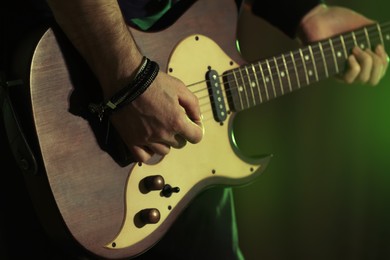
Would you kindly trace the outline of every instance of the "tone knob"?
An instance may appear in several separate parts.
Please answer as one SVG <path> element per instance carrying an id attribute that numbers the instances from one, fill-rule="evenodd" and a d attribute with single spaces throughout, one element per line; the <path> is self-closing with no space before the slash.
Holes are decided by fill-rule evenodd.
<path id="1" fill-rule="evenodd" d="M 140 212 L 140 216 L 143 223 L 148 224 L 155 224 L 159 222 L 161 216 L 159 210 L 155 208 L 148 208 L 150 209 L 145 209 Z"/>
<path id="2" fill-rule="evenodd" d="M 165 182 L 164 178 L 160 175 L 155 175 L 153 176 L 149 176 L 144 179 L 144 184 L 146 189 L 150 190 L 148 191 L 157 190 L 161 190 L 164 188 Z"/>

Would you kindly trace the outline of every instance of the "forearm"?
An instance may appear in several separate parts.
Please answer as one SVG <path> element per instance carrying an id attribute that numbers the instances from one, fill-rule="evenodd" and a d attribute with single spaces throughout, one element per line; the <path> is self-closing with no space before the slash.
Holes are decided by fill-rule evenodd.
<path id="1" fill-rule="evenodd" d="M 122 17 L 122 15 L 116 0 L 48 0 L 48 3 L 52 10 L 55 18 L 57 22 L 73 44 L 87 62 L 97 77 L 102 87 L 104 93 L 106 97 L 110 96 L 131 78 L 134 71 L 136 71 L 141 62 L 142 57 Z"/>

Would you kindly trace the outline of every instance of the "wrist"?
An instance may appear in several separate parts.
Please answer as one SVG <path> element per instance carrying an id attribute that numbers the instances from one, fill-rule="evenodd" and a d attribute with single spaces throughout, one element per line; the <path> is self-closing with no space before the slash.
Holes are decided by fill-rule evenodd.
<path id="1" fill-rule="evenodd" d="M 137 53 L 127 54 L 129 55 L 124 55 L 123 52 L 116 52 L 121 54 L 125 57 L 121 57 L 113 58 L 107 63 L 102 65 L 98 72 L 96 74 L 100 76 L 99 79 L 103 93 L 103 96 L 106 98 L 110 97 L 125 85 L 132 81 L 135 77 L 137 73 L 140 69 L 143 63 L 143 55 L 137 51 Z"/>
<path id="2" fill-rule="evenodd" d="M 103 116 L 108 115 L 126 105 L 130 103 L 140 96 L 152 83 L 157 76 L 159 71 L 159 67 L 156 62 L 152 61 L 143 56 L 142 63 L 134 74 L 133 79 L 113 95 L 107 99 L 107 98 L 99 104 L 92 103 L 88 106 L 91 112 L 97 114 L 100 120 L 102 120 Z"/>

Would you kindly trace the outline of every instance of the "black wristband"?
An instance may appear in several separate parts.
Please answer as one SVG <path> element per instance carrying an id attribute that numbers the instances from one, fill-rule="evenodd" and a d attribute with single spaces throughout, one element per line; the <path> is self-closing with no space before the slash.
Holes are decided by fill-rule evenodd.
<path id="1" fill-rule="evenodd" d="M 105 115 L 111 114 L 112 112 L 117 110 L 133 101 L 143 93 L 151 84 L 157 76 L 159 71 L 159 67 L 157 63 L 145 57 L 134 79 L 127 85 L 116 93 L 108 100 L 99 104 L 89 104 L 89 108 L 92 113 L 96 113 L 101 121 Z"/>

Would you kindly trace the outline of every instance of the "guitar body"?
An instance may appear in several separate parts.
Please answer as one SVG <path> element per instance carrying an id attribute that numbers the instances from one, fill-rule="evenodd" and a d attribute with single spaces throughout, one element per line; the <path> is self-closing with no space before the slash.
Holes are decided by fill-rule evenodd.
<path id="1" fill-rule="evenodd" d="M 84 111 L 83 95 L 77 95 L 83 88 L 99 90 L 98 85 L 88 69 L 61 34 L 52 29 L 47 30 L 36 45 L 30 65 L 29 86 L 32 116 L 44 173 L 27 177 L 28 186 L 49 233 L 62 243 L 74 244 L 94 255 L 105 258 L 129 258 L 140 254 L 157 243 L 195 196 L 204 190 L 215 185 L 240 185 L 252 181 L 267 165 L 269 158 L 245 158 L 236 146 L 232 129 L 234 115 L 225 99 L 229 113 L 223 122 L 218 122 L 214 119 L 205 77 L 206 72 L 210 69 L 217 71 L 219 75 L 244 63 L 236 49 L 236 36 L 237 8 L 234 1 L 212 0 L 199 0 L 168 28 L 154 32 L 143 32 L 130 28 L 143 54 L 158 63 L 161 69 L 180 79 L 187 85 L 200 82 L 190 88 L 198 96 L 205 119 L 205 134 L 202 141 L 195 145 L 189 144 L 182 149 L 174 149 L 165 157 L 153 164 L 132 163 L 125 166 L 118 164 L 109 153 L 103 149 L 98 139 L 93 124 L 77 111 Z M 161 196 L 161 190 L 145 190 L 144 179 L 150 176 L 161 176 L 166 183 L 181 189 L 170 196 Z M 158 210 L 159 218 L 154 224 L 142 222 L 141 212 L 150 209 Z"/>

